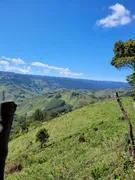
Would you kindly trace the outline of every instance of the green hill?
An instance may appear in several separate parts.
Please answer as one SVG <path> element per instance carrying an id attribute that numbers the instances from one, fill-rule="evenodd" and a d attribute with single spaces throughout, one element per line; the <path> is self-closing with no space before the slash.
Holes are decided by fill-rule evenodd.
<path id="1" fill-rule="evenodd" d="M 30 98 L 27 97 L 22 99 L 22 101 L 17 102 L 18 105 L 18 109 L 17 113 L 20 115 L 24 115 L 27 111 L 28 116 L 32 114 L 38 108 L 44 111 L 46 109 L 50 106 L 50 102 L 56 99 L 64 100 L 67 105 L 71 105 L 73 109 L 81 108 L 82 107 L 86 105 L 91 104 L 98 101 L 114 97 L 114 92 L 118 91 L 120 95 L 124 95 L 128 93 L 132 94 L 132 90 L 128 89 L 120 88 L 114 90 L 108 89 L 100 91 L 84 91 L 84 92 L 73 90 L 62 90 L 58 92 L 46 93 L 34 96 Z M 29 97 L 33 95 L 29 93 Z M 17 99 L 15 100 L 17 101 Z"/>
<path id="2" fill-rule="evenodd" d="M 65 89 L 70 90 L 83 90 L 81 91 L 88 90 L 103 90 L 108 88 L 110 89 L 123 88 L 127 88 L 129 87 L 128 83 L 120 82 L 103 81 L 99 81 L 80 79 L 64 78 L 60 77 L 56 77 L 42 76 L 34 75 L 18 74 L 10 72 L 4 72 L 0 71 L 0 86 L 6 87 L 3 89 L 6 90 L 6 100 L 7 100 L 12 97 L 13 100 L 15 97 L 17 101 L 21 101 L 25 97 L 33 97 L 33 95 L 37 95 L 48 92 L 54 92 Z M 10 96 L 10 97 L 7 96 L 11 95 Z M 10 91 L 8 90 L 11 89 Z"/>
<path id="3" fill-rule="evenodd" d="M 114 179 L 120 180 L 127 179 L 135 179 L 135 169 L 130 161 L 127 151 L 126 135 L 127 133 L 127 122 L 119 119 L 121 112 L 117 103 L 116 100 L 108 100 L 106 101 L 96 103 L 77 110 L 50 121 L 46 122 L 41 125 L 31 129 L 28 133 L 22 135 L 9 143 L 9 152 L 6 167 L 6 180 L 64 180 L 68 179 L 79 180 L 99 179 L 103 180 Z M 45 148 L 40 149 L 40 144 L 34 141 L 36 134 L 40 128 L 46 128 L 50 136 Z M 133 110 L 131 100 L 130 98 L 123 98 L 124 105 L 129 113 L 133 123 L 134 131 L 135 133 L 135 120 L 134 122 L 135 113 Z"/>
<path id="4" fill-rule="evenodd" d="M 31 115 L 35 110 L 39 108 L 40 109 L 44 111 L 45 110 L 49 108 L 50 108 L 51 104 L 52 101 L 56 107 L 60 105 L 57 104 L 59 104 L 58 100 L 64 101 L 67 105 L 71 105 L 73 108 L 74 109 L 79 108 L 90 103 L 97 101 L 97 98 L 92 96 L 93 93 L 89 93 L 77 91 L 69 90 L 64 90 L 62 91 L 50 93 L 46 93 L 36 96 L 32 98 L 25 98 L 22 102 L 18 102 L 18 109 L 17 113 L 20 114 L 24 114 L 27 112 L 28 115 Z M 57 99 L 57 100 L 55 103 L 54 100 Z"/>

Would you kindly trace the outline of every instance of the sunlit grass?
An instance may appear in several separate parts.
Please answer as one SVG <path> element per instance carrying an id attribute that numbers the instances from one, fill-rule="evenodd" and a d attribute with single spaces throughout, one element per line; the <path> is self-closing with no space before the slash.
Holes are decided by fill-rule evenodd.
<path id="1" fill-rule="evenodd" d="M 67 114 L 48 122 L 43 123 L 41 127 L 30 131 L 30 132 L 19 137 L 13 140 L 9 144 L 9 152 L 7 160 L 6 171 L 8 171 L 9 167 L 17 163 L 21 163 L 23 167 L 22 171 L 10 174 L 6 173 L 6 180 L 45 180 L 74 179 L 78 180 L 93 178 L 92 172 L 95 172 L 101 174 L 101 179 L 114 179 L 115 174 L 119 174 L 119 171 L 122 172 L 120 179 L 125 178 L 127 175 L 129 180 L 133 176 L 135 179 L 134 168 L 131 173 L 129 168 L 125 173 L 123 167 L 123 163 L 120 157 L 124 154 L 125 142 L 125 134 L 127 134 L 127 126 L 126 121 L 118 120 L 121 112 L 116 100 L 108 100 L 108 101 L 96 103 L 75 111 Z M 41 128 L 46 128 L 50 136 L 49 140 L 46 145 L 46 148 L 40 149 L 40 144 L 35 142 L 35 136 L 37 132 Z M 131 100 L 130 98 L 124 98 L 123 101 L 126 108 L 130 115 L 131 120 L 133 124 L 133 128 L 135 125 L 135 113 L 133 110 Z M 82 134 L 85 138 L 85 142 L 79 142 L 79 138 Z"/>

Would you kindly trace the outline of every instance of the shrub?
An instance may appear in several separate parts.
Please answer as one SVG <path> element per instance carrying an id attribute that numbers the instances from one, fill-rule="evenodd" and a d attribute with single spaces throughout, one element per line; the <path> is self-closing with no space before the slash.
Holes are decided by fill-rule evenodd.
<path id="1" fill-rule="evenodd" d="M 58 94 L 54 97 L 57 99 L 61 98 L 61 94 Z"/>
<path id="2" fill-rule="evenodd" d="M 20 125 L 20 126 L 23 133 L 26 132 L 26 134 L 29 130 L 29 126 L 28 122 L 25 122 Z"/>
<path id="3" fill-rule="evenodd" d="M 40 141 L 38 142 L 40 142 L 40 147 L 43 148 L 49 137 L 49 135 L 46 129 L 44 128 L 45 129 L 41 129 L 37 132 L 36 137 L 36 142 Z"/>
<path id="4" fill-rule="evenodd" d="M 102 165 L 100 165 L 97 167 L 92 168 L 91 172 L 92 176 L 95 180 L 97 180 L 104 176 L 106 171 L 108 170 L 107 166 L 104 164 Z"/>
<path id="5" fill-rule="evenodd" d="M 10 173 L 20 172 L 23 168 L 22 164 L 21 163 L 17 163 L 17 164 L 10 165 L 7 170 L 7 173 L 12 174 Z"/>
<path id="6" fill-rule="evenodd" d="M 49 119 L 53 119 L 58 116 L 58 112 L 54 111 L 52 111 L 49 116 Z"/>
<path id="7" fill-rule="evenodd" d="M 54 111 L 60 114 L 65 113 L 71 112 L 72 111 L 72 107 L 71 106 L 67 104 L 68 105 L 65 105 L 61 107 L 59 107 L 54 110 L 51 111 Z"/>
<path id="8" fill-rule="evenodd" d="M 39 109 L 38 109 L 34 112 L 33 117 L 33 119 L 36 121 L 44 121 L 44 116 L 43 112 Z"/>
<path id="9" fill-rule="evenodd" d="M 125 118 L 123 114 L 120 114 L 118 118 L 120 120 L 125 120 Z"/>
<path id="10" fill-rule="evenodd" d="M 94 131 L 98 131 L 98 128 L 96 127 L 93 128 Z"/>
<path id="11" fill-rule="evenodd" d="M 85 142 L 86 140 L 85 141 L 84 132 L 83 134 L 79 136 L 79 142 Z"/>
<path id="12" fill-rule="evenodd" d="M 79 96 L 80 93 L 76 91 L 75 91 L 71 93 L 71 97 L 74 97 Z"/>

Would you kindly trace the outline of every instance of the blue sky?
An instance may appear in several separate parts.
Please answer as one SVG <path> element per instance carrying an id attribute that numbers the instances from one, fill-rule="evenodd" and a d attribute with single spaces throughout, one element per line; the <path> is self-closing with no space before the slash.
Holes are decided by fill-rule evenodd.
<path id="1" fill-rule="evenodd" d="M 7 71 L 30 74 L 36 74 L 54 76 L 58 76 L 80 78 L 102 80 L 125 81 L 127 75 L 131 73 L 130 70 L 126 69 L 119 71 L 110 65 L 110 62 L 113 55 L 113 48 L 114 44 L 117 40 L 128 41 L 130 38 L 135 39 L 135 16 L 134 1 L 132 0 L 127 1 L 123 0 L 118 1 L 112 0 L 93 0 L 95 1 L 86 0 L 11 0 L 6 1 L 2 0 L 0 2 L 0 70 Z"/>

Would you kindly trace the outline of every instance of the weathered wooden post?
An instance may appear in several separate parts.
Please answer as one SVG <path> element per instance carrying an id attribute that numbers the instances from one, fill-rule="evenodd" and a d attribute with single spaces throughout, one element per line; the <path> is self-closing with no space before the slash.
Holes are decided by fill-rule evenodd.
<path id="1" fill-rule="evenodd" d="M 4 173 L 5 163 L 8 152 L 8 146 L 9 136 L 11 128 L 14 115 L 14 114 L 16 110 L 17 105 L 13 102 L 12 101 L 10 102 L 5 102 L 0 104 L 0 180 L 4 180 Z"/>
<path id="2" fill-rule="evenodd" d="M 135 163 L 135 148 L 134 141 L 133 130 L 131 122 L 126 111 L 125 110 L 123 105 L 121 101 L 117 92 L 116 91 L 116 95 L 117 101 L 120 107 L 121 111 L 122 111 L 125 118 L 128 124 L 128 131 L 130 143 L 132 155 L 133 162 Z"/>

